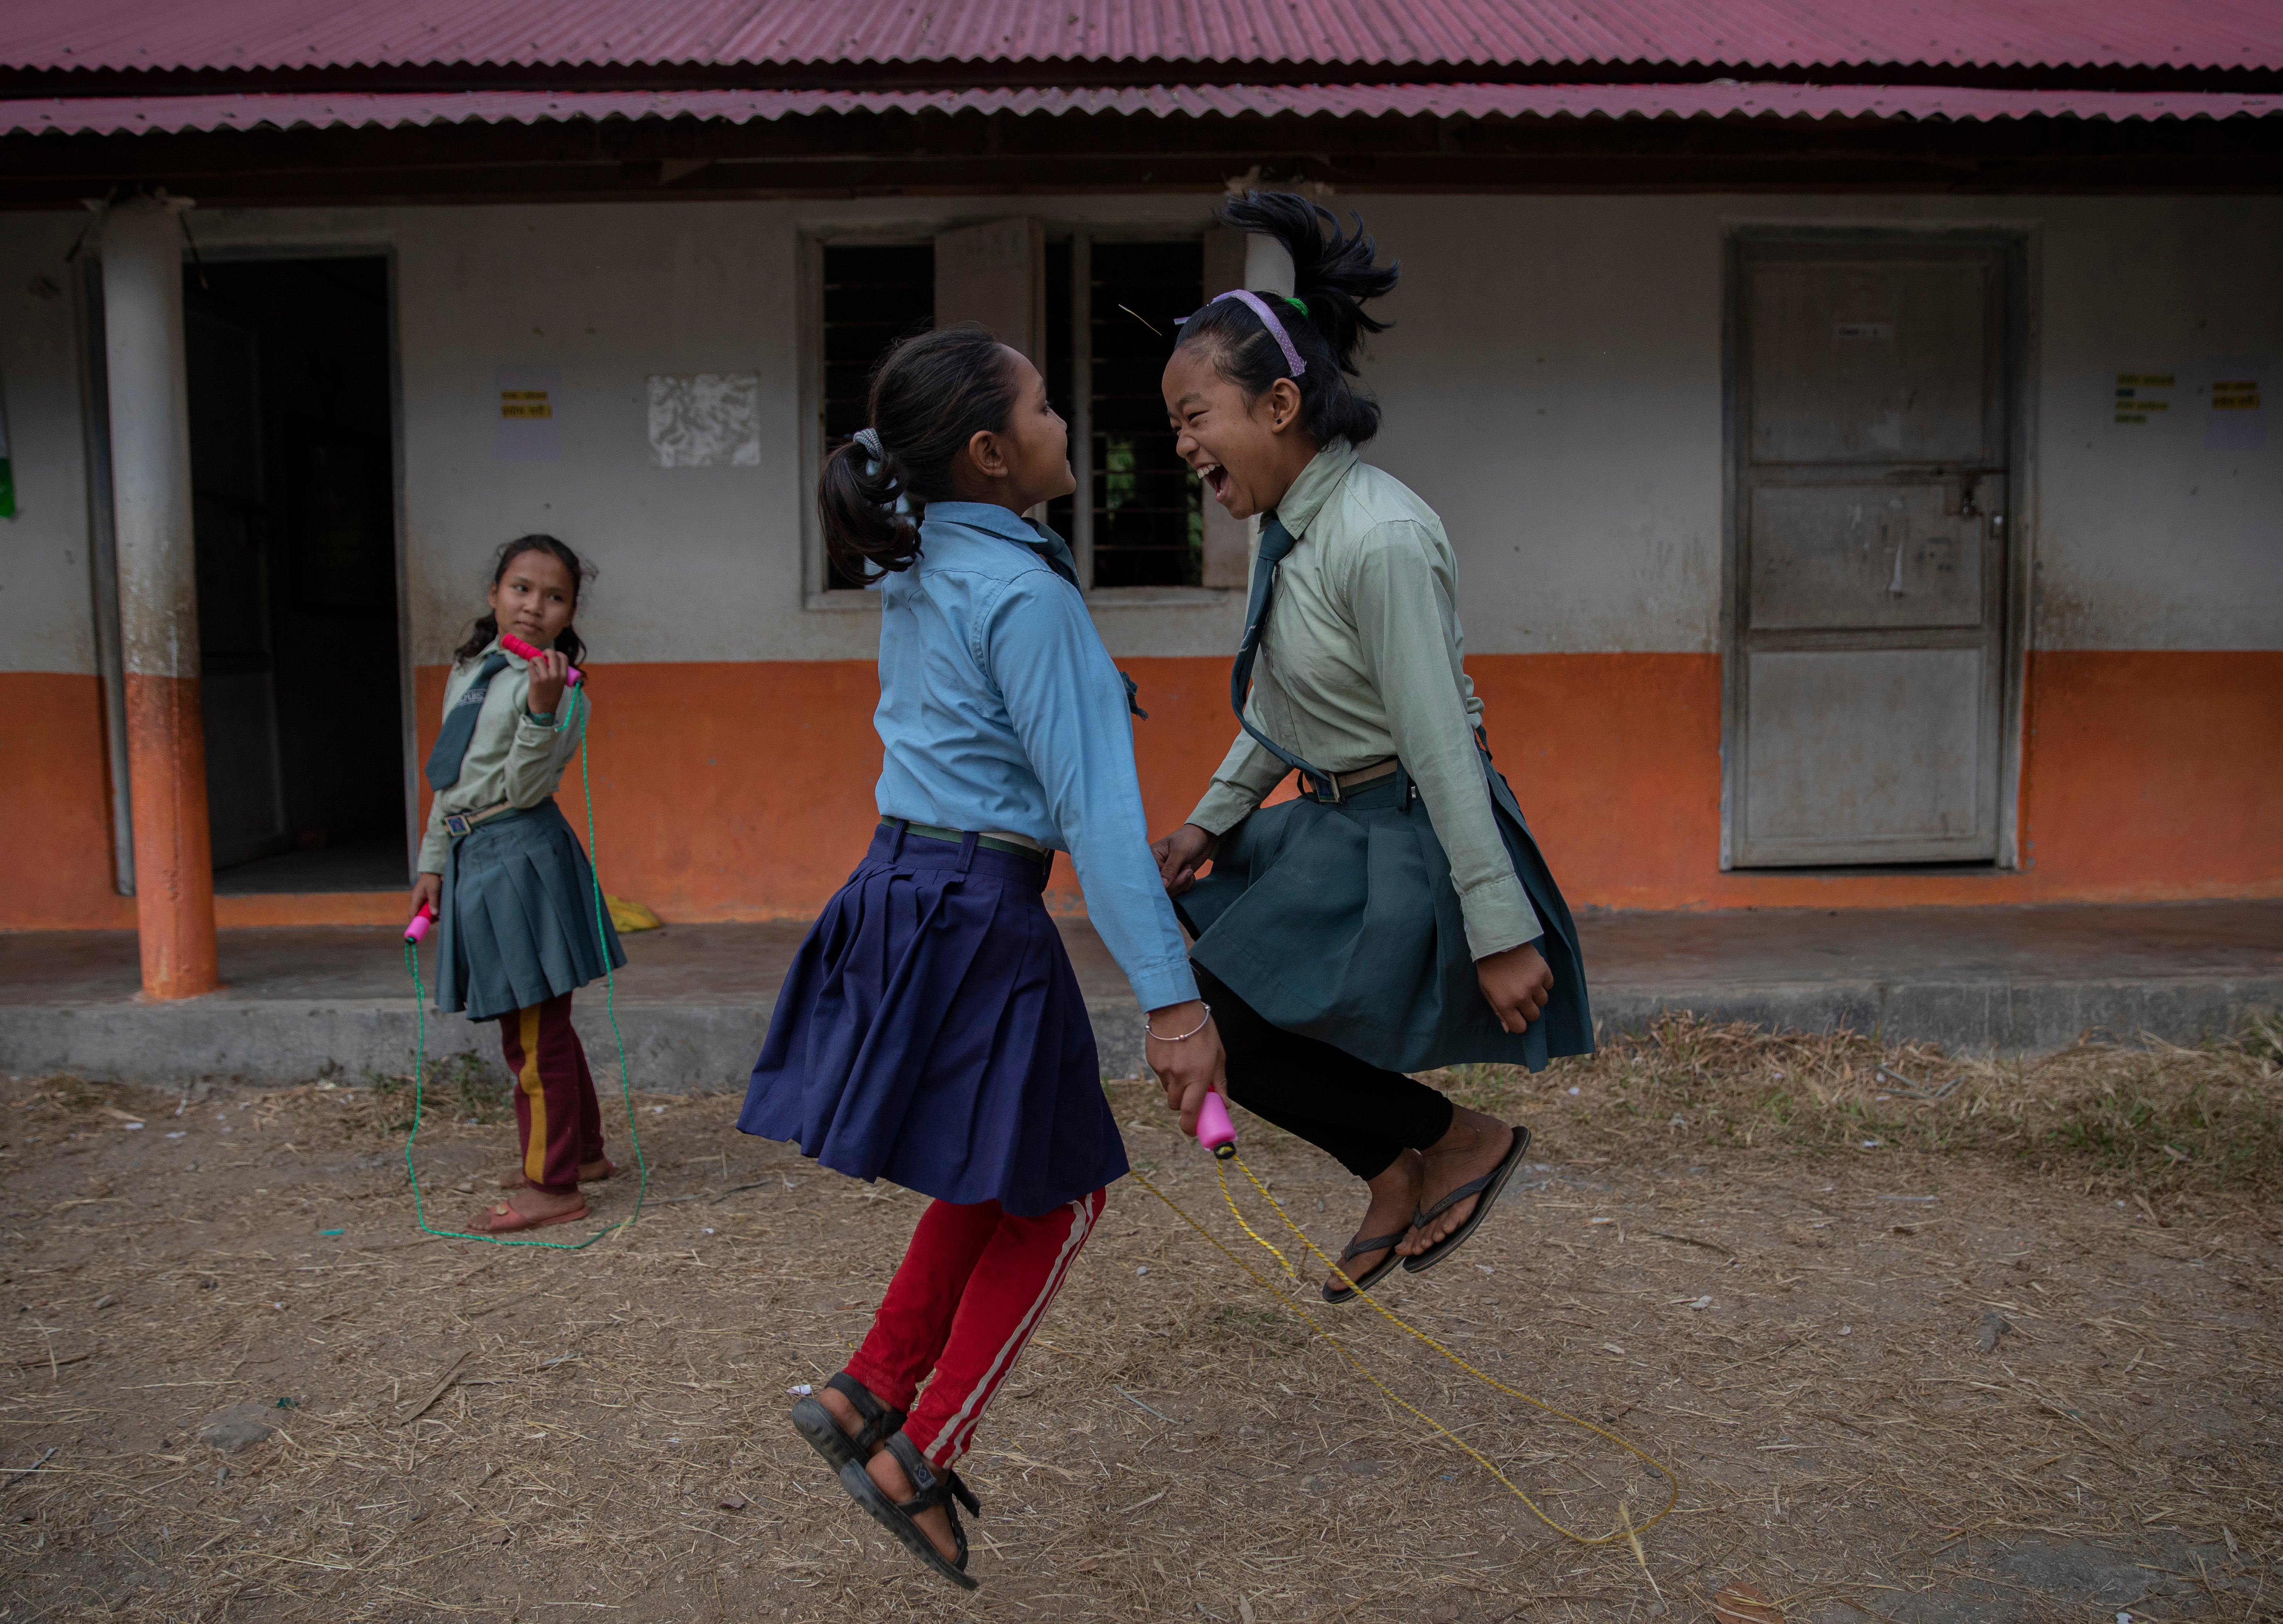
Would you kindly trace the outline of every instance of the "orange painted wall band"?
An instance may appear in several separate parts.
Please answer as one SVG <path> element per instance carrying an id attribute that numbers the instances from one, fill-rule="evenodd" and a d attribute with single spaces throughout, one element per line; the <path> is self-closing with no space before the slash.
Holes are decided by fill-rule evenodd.
<path id="1" fill-rule="evenodd" d="M 2026 866 L 2018 871 L 1850 874 L 1719 871 L 1720 667 L 1710 654 L 1480 656 L 1469 663 L 1487 703 L 1492 748 L 1573 904 L 1625 909 L 1941 906 L 2283 897 L 2283 652 L 2044 652 L 2030 659 L 2020 820 Z M 879 749 L 869 723 L 877 690 L 869 661 L 605 665 L 594 673 L 597 858 L 609 886 L 683 921 L 798 917 L 812 914 L 853 867 L 869 839 Z M 111 891 L 99 687 L 90 677 L 0 674 L 0 812 L 12 833 L 0 928 L 123 928 L 138 912 Z M 1152 719 L 1136 725 L 1136 748 L 1151 829 L 1168 830 L 1189 808 L 1230 742 L 1226 660 L 1126 660 Z M 195 909 L 211 908 L 224 925 L 401 923 L 402 893 L 201 899 L 178 885 L 164 908 L 195 936 Z M 138 861 L 155 872 L 206 847 L 204 792 L 175 781 L 153 814 L 137 761 Z M 195 684 L 138 678 L 155 738 L 198 728 Z M 420 751 L 432 743 L 444 669 L 418 672 Z M 1064 910 L 1083 906 L 1071 863 L 1058 863 L 1052 902 Z M 584 832 L 574 768 L 563 804 Z M 170 964 L 171 986 L 199 985 Z M 146 845 L 165 828 L 162 863 Z"/>
<path id="2" fill-rule="evenodd" d="M 200 691 L 198 679 L 128 674 L 125 690 L 136 886 L 136 906 L 145 995 L 172 1000 L 199 995 L 219 986 Z"/>

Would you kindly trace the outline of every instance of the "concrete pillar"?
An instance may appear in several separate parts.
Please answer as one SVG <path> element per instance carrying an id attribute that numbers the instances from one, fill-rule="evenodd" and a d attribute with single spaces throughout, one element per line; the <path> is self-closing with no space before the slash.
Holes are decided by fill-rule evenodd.
<path id="1" fill-rule="evenodd" d="M 140 945 L 144 995 L 155 999 L 193 997 L 219 986 L 202 717 L 182 284 L 182 230 L 175 205 L 137 199 L 113 207 L 103 227 L 102 246 L 110 434 Z"/>

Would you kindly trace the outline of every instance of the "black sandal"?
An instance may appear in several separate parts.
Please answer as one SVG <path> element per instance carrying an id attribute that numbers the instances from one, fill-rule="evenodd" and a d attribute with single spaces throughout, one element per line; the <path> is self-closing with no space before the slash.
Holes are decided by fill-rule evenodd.
<path id="1" fill-rule="evenodd" d="M 1360 1239 L 1351 1243 L 1340 1256 L 1341 1273 L 1344 1274 L 1344 1265 L 1356 1257 L 1385 1248 L 1389 1255 L 1358 1278 L 1352 1278 L 1348 1288 L 1336 1287 L 1328 1283 L 1321 1287 L 1324 1300 L 1331 1305 L 1351 1301 L 1406 1261 L 1391 1249 L 1405 1238 L 1403 1232 L 1384 1237 Z"/>
<path id="2" fill-rule="evenodd" d="M 1404 1260 L 1403 1266 L 1407 1272 L 1422 1272 L 1445 1259 L 1469 1239 L 1491 1209 L 1513 1174 L 1522 1166 L 1531 1136 L 1528 1128 L 1517 1125 L 1513 1127 L 1514 1140 L 1509 1151 L 1499 1166 L 1491 1172 L 1453 1191 L 1430 1208 L 1419 1211 L 1414 1227 L 1422 1227 L 1469 1196 L 1480 1196 L 1474 1210 L 1457 1230 L 1422 1253 Z"/>
<path id="3" fill-rule="evenodd" d="M 846 1398 L 865 1423 L 854 1435 L 845 1431 L 830 1411 L 813 1396 L 802 1396 L 792 1407 L 790 1418 L 797 1430 L 835 1471 L 853 1461 L 861 1464 L 903 1426 L 907 1412 L 884 1406 L 861 1383 L 843 1370 L 829 1378 L 826 1386 Z"/>
<path id="4" fill-rule="evenodd" d="M 900 1430 L 888 1439 L 885 1447 L 903 1468 L 916 1489 L 912 1498 L 900 1503 L 891 1500 L 857 1461 L 841 1466 L 838 1475 L 842 1487 L 908 1550 L 939 1575 L 967 1591 L 978 1589 L 978 1581 L 965 1572 L 970 1547 L 956 1509 L 948 1503 L 955 1499 L 978 1518 L 981 1514 L 979 1503 L 955 1472 L 938 1472 Z M 939 1506 L 947 1510 L 957 1553 L 955 1561 L 946 1561 L 913 1515 Z"/>

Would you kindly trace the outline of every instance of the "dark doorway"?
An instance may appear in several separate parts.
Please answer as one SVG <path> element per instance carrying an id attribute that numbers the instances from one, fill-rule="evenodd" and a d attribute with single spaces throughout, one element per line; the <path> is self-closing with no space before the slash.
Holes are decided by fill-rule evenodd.
<path id="1" fill-rule="evenodd" d="M 186 342 L 204 716 L 216 892 L 222 894 L 391 890 L 407 882 L 390 380 L 388 264 L 378 256 L 211 263 L 185 272 Z"/>

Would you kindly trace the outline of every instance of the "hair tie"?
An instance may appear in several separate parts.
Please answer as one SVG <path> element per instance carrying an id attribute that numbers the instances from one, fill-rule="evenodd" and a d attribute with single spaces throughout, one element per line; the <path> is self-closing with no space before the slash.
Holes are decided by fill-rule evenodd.
<path id="1" fill-rule="evenodd" d="M 885 462 L 886 455 L 877 430 L 869 426 L 859 430 L 851 437 L 852 442 L 863 449 L 869 457 L 876 462 Z"/>
<path id="2" fill-rule="evenodd" d="M 1274 338 L 1285 358 L 1291 375 L 1296 379 L 1305 372 L 1306 364 L 1292 342 L 1286 330 L 1267 304 L 1251 291 L 1238 289 L 1223 293 L 1209 302 L 1217 303 L 1231 299 L 1240 301 L 1254 312 Z"/>
<path id="3" fill-rule="evenodd" d="M 1291 296 L 1283 296 L 1287 303 L 1298 311 L 1304 319 L 1310 318 L 1309 307 L 1300 299 Z"/>

